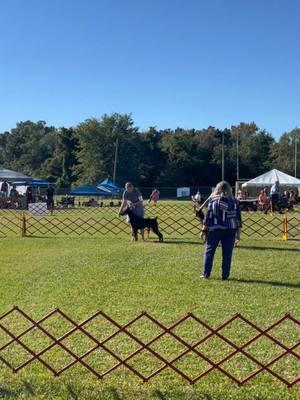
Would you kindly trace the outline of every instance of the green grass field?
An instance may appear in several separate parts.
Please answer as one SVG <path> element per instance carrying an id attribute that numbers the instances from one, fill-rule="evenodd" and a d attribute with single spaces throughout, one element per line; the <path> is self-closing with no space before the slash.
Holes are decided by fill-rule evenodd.
<path id="1" fill-rule="evenodd" d="M 153 235 L 147 242 L 130 243 L 128 235 L 115 236 L 71 238 L 63 237 L 26 238 L 10 237 L 0 239 L 0 291 L 1 295 L 0 314 L 6 313 L 14 304 L 21 307 L 35 319 L 39 319 L 57 306 L 78 322 L 100 309 L 122 324 L 133 318 L 144 309 L 168 326 L 190 311 L 214 328 L 238 312 L 265 328 L 286 313 L 290 313 L 296 318 L 300 318 L 300 250 L 298 241 L 283 242 L 279 239 L 263 238 L 244 238 L 235 252 L 231 280 L 227 282 L 219 281 L 220 250 L 216 256 L 213 278 L 205 282 L 199 279 L 204 248 L 196 237 L 171 236 L 164 244 L 155 243 Z M 77 366 L 56 378 L 36 361 L 16 375 L 11 373 L 0 360 L 0 399 L 151 399 L 257 399 L 298 399 L 300 395 L 299 384 L 289 389 L 265 372 L 241 388 L 218 372 L 213 372 L 192 387 L 175 373 L 168 369 L 145 384 L 123 367 L 99 381 L 82 367 Z M 263 362 L 278 354 L 279 350 L 263 338 L 249 351 Z M 274 370 L 288 379 L 300 375 L 299 363 L 291 356 L 274 366 Z M 247 362 L 237 358 L 226 365 L 226 369 L 242 380 L 254 367 Z M 207 366 L 191 357 L 181 361 L 177 366 L 193 377 Z M 272 334 L 291 346 L 300 331 L 286 324 Z M 216 339 L 205 345 L 201 350 L 212 357 L 223 357 L 229 351 Z M 182 349 L 181 345 L 169 339 L 157 344 L 155 350 L 175 357 Z M 254 333 L 243 329 L 238 323 L 226 331 L 227 337 L 242 341 Z M 131 364 L 146 374 L 158 367 L 156 361 L 140 358 Z M 198 332 L 194 325 L 188 323 L 177 332 L 190 343 L 197 339 Z M 134 350 L 131 345 L 118 340 L 111 343 L 111 349 L 120 352 L 124 357 Z M 144 340 L 157 332 L 145 323 L 135 326 L 135 333 Z M 28 359 L 14 348 L 0 355 L 16 364 Z M 53 352 L 45 358 L 58 367 L 68 364 L 67 356 Z M 111 360 L 95 356 L 88 361 L 100 371 L 110 366 Z M 46 344 L 43 338 L 31 336 L 26 341 L 37 349 Z M 79 337 L 68 343 L 79 355 L 85 351 Z M 100 324 L 90 327 L 93 334 L 108 334 L 109 328 Z M 62 332 L 66 328 L 61 321 L 57 320 L 47 328 Z M 11 318 L 7 323 L 15 333 L 22 328 L 22 324 Z M 0 346 L 6 341 L 3 332 L 0 336 Z"/>

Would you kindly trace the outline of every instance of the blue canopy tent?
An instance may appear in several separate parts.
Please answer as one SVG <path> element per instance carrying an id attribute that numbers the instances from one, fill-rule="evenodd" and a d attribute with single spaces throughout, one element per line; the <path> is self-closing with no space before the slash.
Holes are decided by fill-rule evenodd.
<path id="1" fill-rule="evenodd" d="M 69 194 L 69 195 L 74 196 L 86 196 L 86 197 L 90 196 L 97 197 L 95 196 L 101 197 L 99 196 L 105 197 L 109 197 L 112 195 L 109 192 L 101 190 L 97 187 L 90 185 L 85 185 L 81 186 L 72 190 Z"/>
<path id="2" fill-rule="evenodd" d="M 50 186 L 55 186 L 54 184 L 49 182 L 46 180 L 35 178 L 34 178 L 30 181 L 16 181 L 12 183 L 16 186 L 28 186 L 36 188 L 47 188 Z"/>
<path id="3" fill-rule="evenodd" d="M 105 191 L 110 192 L 111 195 L 122 194 L 124 190 L 116 185 L 110 180 L 108 179 L 106 179 L 100 183 L 97 187 L 101 190 Z"/>
<path id="4" fill-rule="evenodd" d="M 35 178 L 34 177 L 30 185 L 30 186 L 35 187 L 48 188 L 50 186 L 54 186 L 56 185 L 46 180 Z"/>

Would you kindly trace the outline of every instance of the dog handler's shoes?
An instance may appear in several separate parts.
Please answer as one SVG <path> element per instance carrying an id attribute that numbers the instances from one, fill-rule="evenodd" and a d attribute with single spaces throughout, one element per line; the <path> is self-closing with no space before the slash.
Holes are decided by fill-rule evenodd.
<path id="1" fill-rule="evenodd" d="M 210 278 L 204 275 L 200 275 L 200 279 L 208 279 Z"/>

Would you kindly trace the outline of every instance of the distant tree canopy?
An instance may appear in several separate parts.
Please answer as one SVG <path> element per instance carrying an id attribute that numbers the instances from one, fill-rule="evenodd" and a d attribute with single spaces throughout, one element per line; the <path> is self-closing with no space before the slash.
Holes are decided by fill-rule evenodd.
<path id="1" fill-rule="evenodd" d="M 115 150 L 118 141 L 118 155 L 116 181 L 120 185 L 129 180 L 140 186 L 148 187 L 155 186 L 210 186 L 221 179 L 222 147 L 222 138 L 224 134 L 225 150 L 225 178 L 233 185 L 237 176 L 237 144 L 239 148 L 239 178 L 244 179 L 252 178 L 272 168 L 278 168 L 289 174 L 294 174 L 295 140 L 299 143 L 298 162 L 300 158 L 300 129 L 296 128 L 290 132 L 283 133 L 277 143 L 272 135 L 261 129 L 254 123 L 242 123 L 229 129 L 221 130 L 211 127 L 199 130 L 194 129 L 186 130 L 181 128 L 161 130 L 151 127 L 146 131 L 140 131 L 135 125 L 131 115 L 114 113 L 110 115 L 103 115 L 101 119 L 89 119 L 72 128 L 58 128 L 48 125 L 43 121 L 34 122 L 30 121 L 20 122 L 11 131 L 0 134 L 0 166 L 12 169 L 34 176 L 47 179 L 62 187 L 85 183 L 98 184 L 102 179 L 113 176 Z"/>

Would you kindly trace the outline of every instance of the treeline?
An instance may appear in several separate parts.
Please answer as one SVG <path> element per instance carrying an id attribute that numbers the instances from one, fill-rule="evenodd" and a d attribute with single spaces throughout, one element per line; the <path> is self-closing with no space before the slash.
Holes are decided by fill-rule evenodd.
<path id="1" fill-rule="evenodd" d="M 254 123 L 241 123 L 228 129 L 222 130 L 212 127 L 199 130 L 194 129 L 188 130 L 182 128 L 161 130 L 151 127 L 146 131 L 141 131 L 135 125 L 131 115 L 111 114 L 105 115 L 100 119 L 89 119 L 71 128 L 59 128 L 48 126 L 43 120 L 36 123 L 31 121 L 19 122 L 11 131 L 0 134 L 0 167 L 12 169 L 37 177 L 50 180 L 60 187 L 67 187 L 77 184 L 86 183 L 97 184 L 102 180 L 113 175 L 116 145 L 118 141 L 118 155 L 116 173 L 116 183 L 123 185 L 125 181 L 129 180 L 142 187 L 163 186 L 209 186 L 221 179 L 222 147 L 222 137 L 224 137 L 225 178 L 233 185 L 237 176 L 237 139 L 239 147 L 239 175 L 242 179 L 252 178 L 272 168 L 277 168 L 294 176 L 295 141 L 300 141 L 300 128 L 284 133 L 277 142 L 271 134 L 261 129 Z"/>

